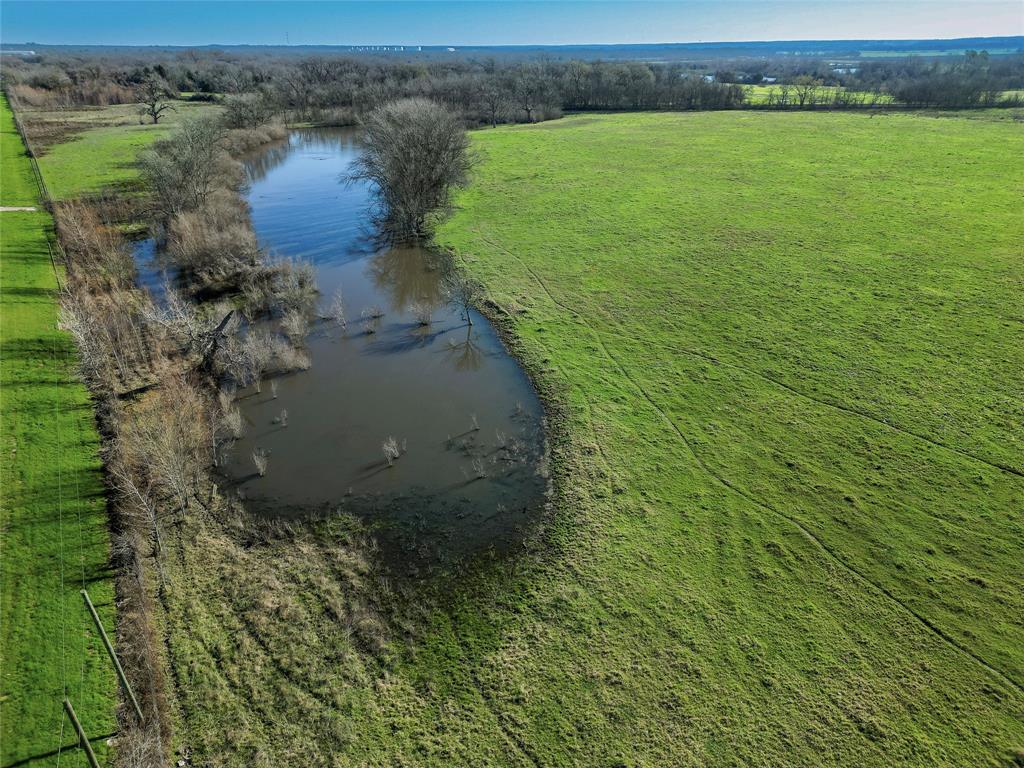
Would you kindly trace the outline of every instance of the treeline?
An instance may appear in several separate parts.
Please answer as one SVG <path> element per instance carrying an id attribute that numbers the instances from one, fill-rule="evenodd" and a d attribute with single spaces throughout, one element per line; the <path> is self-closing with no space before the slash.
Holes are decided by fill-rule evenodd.
<path id="1" fill-rule="evenodd" d="M 749 106 L 782 108 L 817 107 L 847 108 L 891 104 L 918 107 L 973 107 L 1000 104 L 1002 91 L 1024 88 L 1024 56 L 991 57 L 984 52 L 942 59 L 905 59 L 843 64 L 783 57 L 759 60 L 739 60 L 715 65 L 618 61 L 511 61 L 458 59 L 418 61 L 373 57 L 325 56 L 305 58 L 191 52 L 133 59 L 106 56 L 6 58 L 2 81 L 24 105 L 43 107 L 136 103 L 141 89 L 157 84 L 168 96 L 184 94 L 193 99 L 214 99 L 228 95 L 255 94 L 260 108 L 302 120 L 351 121 L 378 105 L 404 98 L 427 98 L 459 111 L 468 121 L 480 124 L 540 120 L 558 116 L 565 110 L 672 110 L 725 109 Z M 763 84 L 805 88 L 802 97 L 749 101 L 745 85 Z M 857 97 L 836 95 L 856 91 Z"/>
<path id="2" fill-rule="evenodd" d="M 915 58 L 880 60 L 857 60 L 840 64 L 817 60 L 782 59 L 728 62 L 717 69 L 713 75 L 717 81 L 750 84 L 772 83 L 783 103 L 798 103 L 796 89 L 812 87 L 816 92 L 801 94 L 805 101 L 840 106 L 846 101 L 866 103 L 892 103 L 913 107 L 966 108 L 997 105 L 1018 106 L 1024 103 L 1019 97 L 1005 96 L 1005 92 L 1024 89 L 1024 55 L 992 57 L 985 51 L 969 51 L 963 56 L 953 56 L 935 59 Z M 858 94 L 856 96 L 836 96 L 839 91 Z M 784 88 L 788 97 L 780 96 Z"/>
<path id="3" fill-rule="evenodd" d="M 969 51 L 966 56 L 944 60 L 931 61 L 912 59 L 889 62 L 871 62 L 861 65 L 843 81 L 851 87 L 889 92 L 894 99 L 909 106 L 958 108 L 963 107 L 992 106 L 1001 102 L 1021 106 L 1024 102 L 1019 96 L 1007 98 L 1002 95 L 1005 91 L 1018 90 L 1024 87 L 1024 56 L 991 57 L 985 52 Z"/>

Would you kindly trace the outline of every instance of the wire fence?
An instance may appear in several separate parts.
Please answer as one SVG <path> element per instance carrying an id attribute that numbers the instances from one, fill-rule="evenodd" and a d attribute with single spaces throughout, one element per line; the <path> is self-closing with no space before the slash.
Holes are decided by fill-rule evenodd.
<path id="1" fill-rule="evenodd" d="M 54 401 L 55 435 L 57 446 L 57 495 L 60 569 L 61 671 L 63 698 L 61 703 L 56 762 L 60 766 L 62 753 L 68 751 L 69 745 L 65 744 L 66 726 L 70 715 L 77 733 L 83 724 L 67 711 L 77 671 L 77 701 L 82 702 L 86 689 L 87 662 L 91 656 L 88 646 L 94 617 L 99 633 L 103 633 L 99 618 L 80 611 L 83 622 L 82 626 L 74 626 L 74 619 L 68 615 L 68 582 L 80 581 L 80 596 L 86 595 L 87 579 L 84 510 L 77 468 L 73 466 L 72 479 L 64 478 L 65 447 L 74 448 L 87 443 L 81 419 L 74 418 L 75 402 L 65 409 L 60 400 L 65 388 L 61 387 Z M 37 160 L 37 154 L 19 113 L 21 107 L 14 95 L 6 92 L 15 127 L 24 145 L 42 207 L 53 214 L 55 205 Z M 58 289 L 63 290 L 59 263 L 67 270 L 67 258 L 54 229 L 47 231 L 46 244 L 51 265 Z M 51 353 L 54 370 L 61 374 L 70 374 L 75 358 L 67 349 L 58 350 L 58 337 L 53 335 Z M 155 673 L 148 655 L 145 660 L 154 713 L 152 722 L 158 725 L 160 719 Z M 65 520 L 65 494 L 73 490 L 76 517 Z M 134 702 L 140 725 L 144 717 L 122 672 L 121 678 L 126 694 Z M 67 558 L 73 553 L 66 552 L 66 544 L 74 541 L 77 534 L 78 566 Z M 80 669 L 68 669 L 68 654 L 81 653 Z M 75 419 L 65 426 L 74 426 L 75 435 L 62 434 L 61 421 L 65 418 Z M 74 638 L 68 634 L 79 630 L 80 648 L 73 647 Z M 90 750 L 83 749 L 82 756 L 94 760 Z M 109 652 L 114 655 L 113 649 L 108 645 Z M 112 659 L 119 671 L 118 661 Z"/>
<path id="2" fill-rule="evenodd" d="M 57 387 L 53 402 L 53 432 L 56 442 L 57 501 L 59 576 L 60 654 L 62 700 L 54 706 L 59 709 L 59 726 L 57 733 L 56 764 L 59 768 L 66 747 L 64 739 L 67 721 L 63 700 L 72 695 L 71 687 L 77 682 L 76 699 L 81 702 L 85 691 L 86 666 L 89 656 L 88 647 L 89 618 L 80 610 L 82 621 L 77 628 L 80 644 L 78 651 L 81 660 L 79 668 L 71 671 L 70 684 L 68 671 L 69 629 L 75 631 L 68 617 L 68 568 L 66 547 L 65 512 L 65 452 L 66 442 L 61 426 L 66 416 L 75 414 L 74 406 L 67 410 L 60 401 L 65 387 Z M 26 150 L 41 205 L 52 214 L 53 202 L 41 171 L 30 139 L 19 114 L 20 106 L 10 92 L 5 92 L 14 124 Z M 73 471 L 74 507 L 77 523 L 67 540 L 77 540 L 78 552 L 78 579 L 81 591 L 87 588 L 85 535 L 82 514 L 82 499 L 78 473 Z M 72 363 L 67 351 L 58 349 L 58 335 L 51 336 L 51 364 L 54 371 L 62 375 L 70 371 Z M 55 233 L 48 230 L 46 238 L 47 251 L 58 290 L 63 289 L 54 249 L 60 253 L 63 265 L 63 250 L 54 239 Z M 78 445 L 83 442 L 80 423 L 78 429 Z"/>
<path id="3" fill-rule="evenodd" d="M 53 201 L 38 163 L 36 153 L 19 114 L 21 107 L 14 94 L 9 91 L 4 91 L 10 108 L 15 127 L 23 142 L 37 188 L 40 204 L 52 214 L 54 206 Z M 59 242 L 48 236 L 46 242 L 49 257 L 58 289 L 63 289 L 54 249 L 57 249 L 62 264 L 64 264 L 64 254 Z"/>

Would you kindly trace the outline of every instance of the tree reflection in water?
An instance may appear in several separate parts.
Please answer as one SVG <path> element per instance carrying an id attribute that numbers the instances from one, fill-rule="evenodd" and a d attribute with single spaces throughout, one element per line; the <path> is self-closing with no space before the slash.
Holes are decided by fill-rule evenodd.
<path id="1" fill-rule="evenodd" d="M 466 338 L 461 342 L 449 341 L 447 356 L 452 362 L 456 370 L 463 371 L 475 371 L 479 369 L 483 361 L 484 353 L 475 342 L 472 336 L 473 332 L 473 326 L 467 323 L 466 328 Z"/>
<path id="2" fill-rule="evenodd" d="M 408 245 L 397 245 L 391 248 L 380 251 L 368 260 L 368 270 L 377 288 L 390 297 L 392 311 L 403 311 L 415 303 L 426 303 L 434 311 L 447 303 L 447 298 L 443 289 L 439 264 L 439 256 L 419 247 Z"/>

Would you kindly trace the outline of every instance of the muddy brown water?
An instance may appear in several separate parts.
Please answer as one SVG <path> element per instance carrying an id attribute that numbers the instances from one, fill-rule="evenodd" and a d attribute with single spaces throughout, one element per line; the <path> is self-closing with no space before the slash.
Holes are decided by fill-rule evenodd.
<path id="1" fill-rule="evenodd" d="M 357 134 L 351 129 L 293 130 L 288 139 L 257 152 L 245 161 L 253 225 L 261 244 L 273 255 L 304 259 L 315 265 L 322 303 L 329 303 L 339 288 L 346 308 L 347 328 L 328 323 L 314 324 L 308 342 L 312 368 L 263 382 L 260 392 L 245 390 L 237 400 L 245 421 L 245 433 L 230 453 L 224 484 L 258 514 L 287 517 L 347 510 L 358 514 L 375 528 L 383 549 L 400 558 L 411 554 L 445 559 L 492 549 L 504 550 L 517 541 L 543 504 L 545 492 L 543 410 L 530 381 L 504 348 L 489 321 L 473 310 L 470 325 L 461 308 L 448 301 L 441 285 L 437 254 L 415 247 L 376 248 L 371 220 L 371 193 L 365 184 L 346 185 L 342 178 L 360 151 Z M 139 245 L 140 282 L 156 292 L 163 280 L 152 245 Z M 257 448 L 270 452 L 264 477 L 257 476 L 250 454 Z M 389 466 L 381 446 L 392 437 L 402 454 Z M 430 307 L 430 324 L 421 325 L 411 305 Z M 360 318 L 370 308 L 381 308 L 384 316 L 367 323 Z"/>

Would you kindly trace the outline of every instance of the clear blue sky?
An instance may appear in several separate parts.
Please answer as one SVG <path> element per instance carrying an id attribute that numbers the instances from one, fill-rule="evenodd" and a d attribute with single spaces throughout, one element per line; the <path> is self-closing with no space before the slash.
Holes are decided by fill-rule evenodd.
<path id="1" fill-rule="evenodd" d="M 665 0 L 658 2 L 571 1 L 567 2 L 467 0 L 463 2 L 412 1 L 405 2 L 183 2 L 177 0 L 102 2 L 83 0 L 61 2 L 2 0 L 0 7 L 0 41 L 7 43 L 177 45 L 240 44 L 375 44 L 430 45 L 622 43 L 865 38 L 941 38 L 1024 34 L 1024 0 Z"/>

